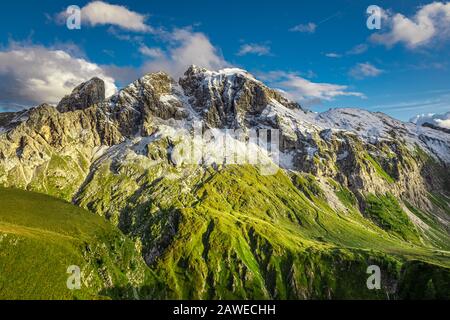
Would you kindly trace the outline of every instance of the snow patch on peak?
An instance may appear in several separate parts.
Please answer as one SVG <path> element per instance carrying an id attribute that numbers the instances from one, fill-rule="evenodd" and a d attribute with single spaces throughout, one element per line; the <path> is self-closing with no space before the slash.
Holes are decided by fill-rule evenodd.
<path id="1" fill-rule="evenodd" d="M 450 135 L 428 128 L 417 126 L 412 123 L 406 123 L 392 118 L 381 112 L 371 112 L 366 110 L 356 109 L 344 109 L 334 109 L 315 115 L 314 120 L 315 124 L 325 129 L 337 129 L 351 132 L 356 134 L 368 143 L 375 144 L 383 140 L 392 141 L 404 141 L 413 149 L 417 144 L 427 151 L 433 156 L 447 163 L 450 163 Z"/>
<path id="2" fill-rule="evenodd" d="M 213 79 L 220 79 L 238 76 L 242 76 L 255 81 L 260 82 L 255 77 L 245 70 L 238 68 L 224 68 L 216 71 L 207 69 L 192 65 L 185 73 L 185 78 L 191 75 L 200 75 L 205 78 L 206 81 Z"/>
<path id="3" fill-rule="evenodd" d="M 386 139 L 390 138 L 393 130 L 406 133 L 408 129 L 405 123 L 391 118 L 384 114 L 370 112 L 366 110 L 344 108 L 340 109 L 333 109 L 316 115 L 315 120 L 317 124 L 326 129 L 327 128 L 338 129 L 353 132 L 368 140 Z"/>
<path id="4" fill-rule="evenodd" d="M 164 94 L 166 95 L 161 95 L 159 99 L 162 103 L 171 105 L 171 102 L 175 101 L 179 101 L 178 97 L 175 96 L 171 94 Z"/>
<path id="5" fill-rule="evenodd" d="M 218 71 L 217 72 L 218 74 L 222 74 L 227 76 L 240 75 L 250 78 L 253 80 L 256 80 L 254 76 L 249 73 L 245 70 L 237 68 L 225 68 Z"/>

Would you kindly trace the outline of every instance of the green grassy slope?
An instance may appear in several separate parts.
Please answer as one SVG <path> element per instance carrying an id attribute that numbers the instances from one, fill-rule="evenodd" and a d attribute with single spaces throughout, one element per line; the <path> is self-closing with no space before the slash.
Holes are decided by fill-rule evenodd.
<path id="1" fill-rule="evenodd" d="M 139 295 L 139 289 L 151 276 L 140 255 L 136 253 L 132 242 L 128 240 L 114 227 L 102 218 L 63 201 L 47 196 L 30 192 L 0 188 L 0 299 L 93 299 L 116 298 L 133 298 L 136 291 Z M 82 283 L 81 290 L 68 290 L 66 283 L 68 277 L 67 268 L 72 265 L 80 266 L 82 273 Z"/>
<path id="2" fill-rule="evenodd" d="M 217 299 L 297 299 L 306 298 L 321 299 L 334 298 L 379 299 L 408 297 L 405 291 L 397 291 L 398 287 L 411 288 L 415 286 L 412 276 L 402 276 L 419 261 L 426 265 L 423 281 L 432 281 L 439 297 L 449 298 L 444 288 L 450 276 L 450 257 L 448 235 L 438 235 L 444 250 L 434 247 L 432 243 L 421 239 L 415 226 L 409 223 L 397 200 L 388 195 L 368 196 L 370 204 L 365 216 L 359 211 L 353 194 L 335 181 L 329 185 L 335 188 L 336 198 L 342 202 L 342 210 L 331 207 L 317 179 L 312 175 L 280 172 L 273 176 L 260 176 L 256 168 L 249 166 L 228 166 L 217 171 L 212 169 L 201 175 L 194 175 L 183 180 L 190 188 L 169 179 L 156 179 L 148 172 L 142 175 L 145 192 L 138 188 L 119 214 L 114 217 L 123 231 L 143 244 L 143 256 L 153 256 L 147 260 L 165 286 L 154 298 Z M 93 199 L 103 199 L 101 195 L 93 193 L 111 189 L 120 194 L 121 184 L 110 184 L 114 179 L 104 179 L 111 174 L 104 171 L 93 184 L 96 188 L 83 190 L 86 195 L 94 195 Z M 367 268 L 370 264 L 380 266 L 382 273 L 382 290 L 367 290 Z M 91 204 L 87 196 L 83 201 L 88 208 Z M 128 184 L 124 183 L 124 190 L 132 194 Z"/>
<path id="3" fill-rule="evenodd" d="M 135 242 L 139 252 L 135 253 L 135 246 L 103 218 L 59 200 L 35 193 L 0 188 L 0 264 L 2 268 L 0 275 L 0 298 L 135 298 L 172 299 L 335 299 L 449 298 L 447 290 L 450 277 L 450 260 L 448 235 L 441 228 L 427 237 L 414 225 L 410 223 L 398 200 L 389 195 L 367 195 L 367 209 L 361 214 L 355 195 L 334 180 L 327 181 L 328 189 L 312 175 L 280 171 L 274 176 L 261 176 L 256 168 L 249 166 L 231 166 L 197 171 L 189 170 L 182 183 L 172 177 L 156 179 L 154 171 L 125 166 L 113 174 L 106 164 L 80 194 L 80 205 L 108 218 Z M 80 265 L 85 275 L 82 291 L 69 291 L 66 287 L 68 265 Z M 366 283 L 370 264 L 381 268 L 382 290 L 368 290 Z M 132 178 L 120 171 L 139 174 L 140 185 L 131 182 Z M 335 199 L 330 202 L 330 190 L 335 193 Z M 144 265 L 140 255 L 147 261 L 149 268 Z M 332 207 L 332 201 L 338 201 L 340 205 Z M 430 224 L 429 234 L 436 229 Z M 414 277 L 418 269 L 421 277 Z"/>

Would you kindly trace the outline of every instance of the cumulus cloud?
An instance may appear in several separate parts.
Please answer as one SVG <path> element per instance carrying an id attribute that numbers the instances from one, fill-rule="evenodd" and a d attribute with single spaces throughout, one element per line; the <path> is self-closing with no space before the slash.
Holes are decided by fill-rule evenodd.
<path id="1" fill-rule="evenodd" d="M 75 86 L 95 76 L 102 78 L 105 82 L 107 95 L 113 94 L 116 90 L 114 79 L 107 75 L 100 66 L 85 59 L 76 57 L 65 51 L 56 49 L 51 49 L 40 46 L 12 44 L 9 48 L 0 51 L 0 92 L 0 101 L 5 104 L 12 103 L 27 105 L 33 105 L 46 102 L 47 103 L 56 104 L 65 95 L 70 93 Z"/>
<path id="2" fill-rule="evenodd" d="M 441 2 L 433 2 L 422 7 L 416 12 L 414 16 L 409 18 L 400 13 L 392 14 L 388 12 L 385 15 L 384 23 L 387 23 L 387 27 L 389 31 L 382 33 L 376 33 L 371 36 L 371 40 L 377 43 L 383 44 L 389 47 L 401 42 L 410 48 L 414 48 L 428 44 L 433 40 L 438 38 L 445 39 L 450 37 L 450 2 L 443 3 Z"/>
<path id="3" fill-rule="evenodd" d="M 224 58 L 219 48 L 215 47 L 204 33 L 199 32 L 195 32 L 190 28 L 184 28 L 170 31 L 165 31 L 158 33 L 159 40 L 163 42 L 160 47 L 147 47 L 144 42 L 139 42 L 138 51 L 146 58 L 142 65 L 137 67 L 129 66 L 115 66 L 117 65 L 102 66 L 103 70 L 109 75 L 114 78 L 119 85 L 124 86 L 147 73 L 162 71 L 168 73 L 175 79 L 181 77 L 190 65 L 195 65 L 212 70 L 217 70 L 232 66 Z"/>
<path id="4" fill-rule="evenodd" d="M 272 86 L 280 89 L 290 99 L 301 102 L 311 104 L 319 104 L 322 100 L 329 101 L 333 100 L 337 97 L 342 96 L 353 96 L 362 98 L 366 98 L 363 93 L 349 91 L 348 86 L 328 83 L 316 83 L 302 77 L 295 73 L 280 71 L 275 71 L 260 75 L 260 77 Z"/>
<path id="5" fill-rule="evenodd" d="M 213 45 L 205 34 L 198 32 L 193 32 L 188 29 L 176 29 L 168 36 L 169 47 L 163 55 L 149 60 L 144 65 L 141 69 L 143 73 L 162 71 L 167 72 L 176 78 L 184 74 L 184 73 L 190 65 L 195 65 L 209 69 L 215 70 L 230 66 L 228 62 L 223 57 L 219 50 Z"/>
<path id="6" fill-rule="evenodd" d="M 418 115 L 411 119 L 410 121 L 418 125 L 422 125 L 426 123 L 427 123 L 440 127 L 447 129 L 450 129 L 450 112 L 448 112 L 444 114 L 424 114 Z"/>
<path id="7" fill-rule="evenodd" d="M 375 77 L 379 75 L 384 72 L 384 71 L 376 67 L 368 62 L 364 63 L 359 63 L 352 68 L 349 72 L 350 76 L 351 76 L 356 79 L 361 79 L 369 77 Z"/>
<path id="8" fill-rule="evenodd" d="M 240 48 L 238 53 L 237 54 L 237 55 L 242 56 L 249 54 L 254 54 L 260 56 L 269 55 L 271 54 L 271 50 L 269 46 L 265 45 L 255 44 L 243 44 Z"/>
<path id="9" fill-rule="evenodd" d="M 316 30 L 317 26 L 315 23 L 309 22 L 311 23 L 304 24 L 300 24 L 293 27 L 288 31 L 294 32 L 309 33 L 314 33 Z"/>
<path id="10" fill-rule="evenodd" d="M 147 16 L 131 10 L 124 6 L 111 4 L 101 1 L 94 1 L 89 3 L 81 9 L 81 20 L 82 24 L 91 26 L 106 25 L 116 26 L 126 30 L 137 32 L 152 32 L 153 28 L 146 24 Z M 58 19 L 60 22 L 65 21 L 67 14 L 65 11 L 58 14 Z"/>

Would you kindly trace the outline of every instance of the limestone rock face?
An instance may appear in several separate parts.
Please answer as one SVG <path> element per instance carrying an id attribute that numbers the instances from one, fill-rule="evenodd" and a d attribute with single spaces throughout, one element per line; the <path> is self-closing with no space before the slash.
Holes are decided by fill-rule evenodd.
<path id="1" fill-rule="evenodd" d="M 167 120 L 171 119 L 180 120 L 187 117 L 187 112 L 185 107 L 182 102 L 182 93 L 179 92 L 177 83 L 168 75 L 162 72 L 157 73 L 148 74 L 134 82 L 120 91 L 109 100 L 108 112 L 112 114 L 112 118 L 117 124 L 124 135 L 142 134 L 147 135 L 151 134 L 155 129 L 153 125 L 158 119 Z"/>
<path id="2" fill-rule="evenodd" d="M 105 100 L 105 85 L 104 81 L 95 77 L 90 80 L 81 84 L 75 88 L 71 94 L 63 98 L 57 107 L 58 111 L 65 112 L 85 109 L 95 104 L 97 104 Z"/>

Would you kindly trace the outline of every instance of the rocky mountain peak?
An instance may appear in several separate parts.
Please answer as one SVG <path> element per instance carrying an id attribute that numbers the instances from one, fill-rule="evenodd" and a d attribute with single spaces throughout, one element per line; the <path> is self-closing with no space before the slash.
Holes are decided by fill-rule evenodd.
<path id="1" fill-rule="evenodd" d="M 209 71 L 205 68 L 203 68 L 196 65 L 192 65 L 185 71 L 184 76 L 187 77 L 196 74 L 205 72 Z"/>
<path id="2" fill-rule="evenodd" d="M 58 111 L 62 112 L 66 112 L 85 109 L 93 105 L 105 101 L 105 84 L 103 80 L 99 78 L 95 77 L 79 85 L 74 89 L 70 95 L 64 97 L 60 102 L 57 107 Z"/>
<path id="3" fill-rule="evenodd" d="M 285 98 L 277 91 L 269 88 L 246 71 L 238 68 L 227 68 L 216 71 L 212 71 L 195 66 L 191 66 L 180 79 L 179 83 L 193 108 L 211 127 L 224 128 L 238 128 L 247 126 L 249 119 L 261 114 L 265 108 L 274 101 L 282 104 L 286 107 L 292 109 L 301 109 L 298 104 Z"/>

